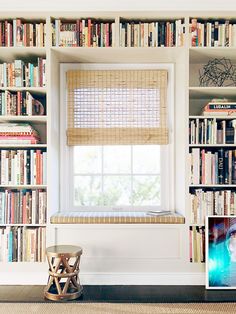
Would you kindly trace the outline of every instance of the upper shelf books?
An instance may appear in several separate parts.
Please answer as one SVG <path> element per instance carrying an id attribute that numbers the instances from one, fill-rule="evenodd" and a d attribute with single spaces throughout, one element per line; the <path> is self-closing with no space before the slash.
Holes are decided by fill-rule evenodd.
<path id="1" fill-rule="evenodd" d="M 178 47 L 183 46 L 184 42 L 184 24 L 181 19 L 174 21 L 154 21 L 150 22 L 130 21 L 125 21 L 120 23 L 120 47 Z"/>
<path id="2" fill-rule="evenodd" d="M 6 90 L 1 92 L 0 93 L 0 116 L 27 116 L 46 115 L 46 109 L 40 97 L 40 100 L 33 96 L 32 95 L 29 91 L 23 92 L 22 91 L 12 92 Z"/>
<path id="3" fill-rule="evenodd" d="M 46 60 L 42 58 L 38 57 L 36 62 L 33 63 L 29 62 L 25 62 L 21 60 L 15 60 L 9 63 L 3 62 L 5 63 L 0 64 L 0 87 L 46 87 Z"/>
<path id="4" fill-rule="evenodd" d="M 193 47 L 236 47 L 236 24 L 232 23 L 228 20 L 207 20 L 192 18 L 190 22 L 190 45 Z"/>
<path id="5" fill-rule="evenodd" d="M 20 19 L 15 19 L 11 20 L 0 21 L 0 47 L 44 47 L 45 43 L 45 32 L 46 24 L 43 22 L 24 22 Z"/>
<path id="6" fill-rule="evenodd" d="M 53 24 L 52 22 L 52 42 L 53 46 L 62 47 L 115 47 L 115 35 L 114 37 L 115 29 L 115 23 L 111 21 L 100 21 L 88 18 L 90 19 L 78 19 L 73 22 L 63 21 L 57 18 Z"/>

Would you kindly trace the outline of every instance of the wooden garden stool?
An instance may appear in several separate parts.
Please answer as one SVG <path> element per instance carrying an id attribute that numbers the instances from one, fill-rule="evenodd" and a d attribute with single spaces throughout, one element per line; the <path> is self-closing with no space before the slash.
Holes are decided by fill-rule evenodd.
<path id="1" fill-rule="evenodd" d="M 79 269 L 80 257 L 82 253 L 82 248 L 77 246 L 63 245 L 57 245 L 55 246 L 51 246 L 46 249 L 47 258 L 49 266 L 49 274 L 48 283 L 44 290 L 44 295 L 47 299 L 54 300 L 72 300 L 78 298 L 82 293 L 83 288 L 80 284 L 79 279 Z"/>

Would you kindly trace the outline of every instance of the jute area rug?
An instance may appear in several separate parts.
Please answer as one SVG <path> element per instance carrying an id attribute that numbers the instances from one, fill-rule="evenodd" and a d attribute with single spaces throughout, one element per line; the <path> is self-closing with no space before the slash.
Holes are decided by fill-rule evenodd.
<path id="1" fill-rule="evenodd" d="M 34 313 L 51 314 L 62 314 L 66 313 L 71 314 L 77 313 L 82 314 L 121 314 L 125 313 L 136 314 L 146 313 L 150 314 L 154 313 L 169 314 L 211 314 L 236 313 L 236 303 L 170 303 L 162 304 L 158 303 L 136 304 L 128 303 L 123 304 L 119 303 L 54 303 L 0 303 L 0 313 L 9 314 L 7 313 L 28 314 Z"/>

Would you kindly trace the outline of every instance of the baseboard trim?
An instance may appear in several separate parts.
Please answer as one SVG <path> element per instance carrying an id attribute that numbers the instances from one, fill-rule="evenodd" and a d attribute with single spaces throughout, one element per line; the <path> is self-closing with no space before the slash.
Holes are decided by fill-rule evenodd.
<path id="1" fill-rule="evenodd" d="M 205 273 L 81 273 L 80 277 L 82 282 L 87 285 L 132 285 L 205 285 Z"/>
<path id="2" fill-rule="evenodd" d="M 81 272 L 80 277 L 81 284 L 86 285 L 205 285 L 205 273 L 138 273 L 100 273 L 96 272 L 92 273 L 87 273 Z M 0 272 L 0 285 L 46 285 L 48 276 L 46 272 L 16 272 L 6 273 Z"/>

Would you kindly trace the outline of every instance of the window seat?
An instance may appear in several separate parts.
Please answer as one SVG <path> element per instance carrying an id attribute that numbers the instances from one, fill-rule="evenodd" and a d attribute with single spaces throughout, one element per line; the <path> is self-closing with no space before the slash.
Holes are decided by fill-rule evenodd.
<path id="1" fill-rule="evenodd" d="M 100 212 L 68 212 L 58 212 L 51 216 L 50 221 L 53 224 L 149 224 L 147 223 L 154 224 L 185 224 L 185 218 L 181 215 L 176 213 L 159 216 L 149 215 L 145 212 Z"/>

